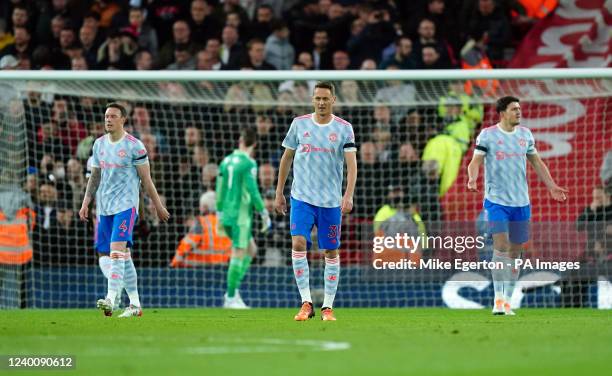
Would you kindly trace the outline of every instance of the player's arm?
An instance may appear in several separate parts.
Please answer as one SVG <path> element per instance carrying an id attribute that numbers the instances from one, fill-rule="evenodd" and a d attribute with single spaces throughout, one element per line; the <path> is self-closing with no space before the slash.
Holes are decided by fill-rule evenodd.
<path id="1" fill-rule="evenodd" d="M 89 207 L 91 203 L 95 198 L 96 194 L 99 187 L 101 179 L 101 170 L 99 167 L 95 167 L 91 166 L 91 174 L 88 181 L 85 194 L 79 214 L 80 219 L 84 221 L 88 221 Z"/>
<path id="2" fill-rule="evenodd" d="M 285 185 L 293 160 L 295 153 L 295 149 L 286 148 L 281 158 L 278 174 L 276 193 L 275 203 L 274 205 L 277 213 L 284 215 L 286 214 L 287 207 L 286 200 L 284 194 Z"/>
<path id="3" fill-rule="evenodd" d="M 478 192 L 477 181 L 479 174 L 480 167 L 483 163 L 485 156 L 486 155 L 474 152 L 472 159 L 469 164 L 467 169 L 468 171 L 468 182 L 467 186 L 469 191 Z"/>
<path id="4" fill-rule="evenodd" d="M 150 167 L 149 163 L 145 163 L 136 165 L 137 172 L 141 180 L 143 186 L 146 192 L 153 201 L 159 219 L 164 222 L 168 220 L 170 215 L 168 211 L 164 206 L 160 198 L 156 188 L 152 180 L 150 172 Z"/>
<path id="5" fill-rule="evenodd" d="M 540 157 L 538 153 L 531 153 L 527 154 L 527 158 L 534 169 L 537 175 L 541 181 L 545 184 L 554 200 L 562 202 L 566 200 L 566 195 L 569 191 L 567 189 L 559 187 L 554 181 L 547 166 Z"/>
<path id="6" fill-rule="evenodd" d="M 356 151 L 348 151 L 344 153 L 347 169 L 347 184 L 345 193 L 342 200 L 342 205 L 341 210 L 343 214 L 349 213 L 352 209 L 353 205 L 353 196 L 355 188 L 357 176 L 357 168 Z"/>
<path id="7" fill-rule="evenodd" d="M 219 174 L 216 180 L 216 208 L 218 217 L 220 220 L 220 215 L 223 211 L 223 205 L 225 200 L 225 196 L 227 192 L 227 184 L 225 170 L 225 165 L 222 163 L 219 168 Z"/>

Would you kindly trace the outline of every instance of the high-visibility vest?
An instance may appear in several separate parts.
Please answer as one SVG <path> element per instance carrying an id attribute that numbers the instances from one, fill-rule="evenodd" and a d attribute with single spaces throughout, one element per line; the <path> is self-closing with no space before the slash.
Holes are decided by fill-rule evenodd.
<path id="1" fill-rule="evenodd" d="M 228 263 L 231 253 L 231 241 L 228 237 L 217 235 L 217 217 L 213 214 L 209 214 L 204 216 L 198 216 L 197 219 L 200 223 L 201 233 L 195 233 L 192 231 L 183 238 L 178 246 L 174 257 L 171 263 L 171 267 L 186 267 L 199 266 L 207 264 L 211 264 Z"/>
<path id="2" fill-rule="evenodd" d="M 556 8 L 558 4 L 558 0 L 519 0 L 520 4 L 524 7 L 527 16 L 533 18 L 540 19 L 544 17 L 549 13 Z"/>
<path id="3" fill-rule="evenodd" d="M 30 241 L 28 225 L 28 219 L 30 222 L 30 228 L 33 229 L 35 221 L 35 212 L 28 208 L 22 208 L 16 212 L 15 217 L 9 220 L 0 209 L 0 264 L 9 264 L 18 265 L 25 264 L 31 261 L 33 256 L 32 246 Z"/>
<path id="4" fill-rule="evenodd" d="M 473 95 L 474 87 L 478 87 L 481 91 L 483 96 L 490 96 L 492 97 L 497 95 L 497 92 L 500 85 L 499 81 L 495 79 L 477 79 L 475 80 L 470 80 L 466 81 L 464 85 L 464 89 L 465 93 L 469 95 Z M 494 69 L 489 59 L 485 54 L 480 59 L 476 64 L 472 65 L 465 61 L 465 59 L 462 60 L 462 69 Z"/>

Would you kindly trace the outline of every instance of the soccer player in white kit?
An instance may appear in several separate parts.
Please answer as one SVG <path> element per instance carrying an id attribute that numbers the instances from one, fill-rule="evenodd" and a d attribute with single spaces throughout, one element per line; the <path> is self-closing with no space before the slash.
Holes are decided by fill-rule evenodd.
<path id="1" fill-rule="evenodd" d="M 301 310 L 293 317 L 297 321 L 305 321 L 313 317 L 314 313 L 309 282 L 309 269 L 306 253 L 312 244 L 310 236 L 313 226 L 317 227 L 318 248 L 325 251 L 324 290 L 324 299 L 321 311 L 321 319 L 327 321 L 336 321 L 332 308 L 337 289 L 340 273 L 340 259 L 338 253 L 340 243 L 341 215 L 348 213 L 352 210 L 357 171 L 355 136 L 351 124 L 333 114 L 333 107 L 336 98 L 333 84 L 328 82 L 319 82 L 315 85 L 312 101 L 315 112 L 297 117 L 293 121 L 282 145 L 285 149 L 279 168 L 275 204 L 276 211 L 285 215 L 287 206 L 283 191 L 292 162 L 293 164 L 293 180 L 291 191 L 290 229 L 292 237 L 292 262 L 294 274 L 302 302 Z M 347 167 L 347 183 L 344 195 L 342 195 L 343 168 L 346 160 Z"/>
<path id="2" fill-rule="evenodd" d="M 496 109 L 500 117 L 499 123 L 483 129 L 477 138 L 473 157 L 468 167 L 468 190 L 476 193 L 480 165 L 484 162 L 485 168 L 485 187 L 484 208 L 490 232 L 493 236 L 494 248 L 492 262 L 502 262 L 504 268 L 499 270 L 493 269 L 492 274 L 495 295 L 494 300 L 493 315 L 514 315 L 511 306 L 511 300 L 519 273 L 515 262 L 529 238 L 529 221 L 531 212 L 526 171 L 526 160 L 530 162 L 538 177 L 543 181 L 555 201 L 565 202 L 567 190 L 558 186 L 554 181 L 548 169 L 537 152 L 533 135 L 529 129 L 520 125 L 521 110 L 518 98 L 507 96 L 497 100 Z"/>
<path id="3" fill-rule="evenodd" d="M 89 214 L 89 206 L 95 198 L 98 222 L 96 247 L 99 253 L 109 253 L 111 260 L 111 277 L 108 281 L 108 291 L 105 299 L 98 300 L 97 305 L 107 317 L 112 315 L 113 302 L 124 286 L 130 300 L 130 305 L 119 317 L 141 316 L 142 312 L 137 285 L 137 275 L 130 253 L 134 225 L 137 219 L 140 183 L 141 181 L 147 193 L 153 201 L 160 221 L 168 221 L 169 213 L 163 205 L 151 178 L 147 152 L 142 142 L 126 132 L 123 127 L 127 119 L 127 110 L 119 103 L 111 103 L 106 106 L 105 117 L 105 126 L 106 134 L 95 141 L 92 153 L 91 172 L 82 206 L 79 212 L 80 219 L 87 222 Z"/>

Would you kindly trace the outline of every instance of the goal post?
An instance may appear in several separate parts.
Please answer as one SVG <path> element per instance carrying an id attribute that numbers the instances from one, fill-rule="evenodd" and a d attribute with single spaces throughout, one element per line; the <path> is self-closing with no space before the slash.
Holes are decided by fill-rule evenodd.
<path id="1" fill-rule="evenodd" d="M 612 257 L 612 231 L 600 222 L 576 223 L 597 198 L 594 189 L 604 183 L 599 179 L 602 160 L 612 148 L 612 69 L 582 69 L 375 71 L 187 71 L 1 71 L 0 76 L 2 119 L 0 165 L 31 199 L 31 210 L 38 215 L 29 235 L 34 249 L 32 261 L 22 268 L 28 273 L 16 288 L 6 272 L 0 275 L 3 290 L 19 290 L 20 306 L 43 308 L 88 308 L 105 293 L 106 282 L 97 265 L 97 255 L 93 248 L 93 224 L 78 221 L 78 210 L 86 182 L 86 164 L 94 139 L 103 134 L 104 105 L 112 100 L 125 104 L 130 113 L 126 129 L 144 142 L 148 151 L 154 181 L 173 218 L 168 224 L 159 224 L 147 196 L 135 234 L 134 255 L 143 305 L 162 307 L 219 307 L 223 301 L 227 264 L 219 262 L 179 267 L 173 261 L 180 243 L 206 204 L 201 195 L 213 189 L 219 161 L 236 147 L 241 126 L 256 126 L 259 136 L 256 152 L 259 188 L 271 211 L 282 140 L 295 116 L 312 112 L 310 98 L 315 81 L 332 81 L 336 87 L 336 114 L 352 124 L 356 135 L 359 171 L 353 212 L 342 219 L 341 276 L 336 305 L 340 307 L 384 307 L 437 306 L 476 308 L 490 305 L 492 293 L 490 270 L 455 269 L 454 259 L 475 262 L 487 259 L 491 244 L 458 252 L 458 245 L 425 247 L 413 253 L 388 248 L 379 253 L 373 251 L 377 235 L 425 229 L 428 235 L 459 237 L 482 235 L 482 194 L 467 193 L 466 165 L 472 155 L 474 140 L 482 128 L 497 123 L 494 105 L 497 98 L 508 94 L 520 98 L 523 114 L 520 124 L 532 130 L 538 151 L 558 183 L 571 191 L 565 204 L 554 203 L 532 169 L 528 168 L 532 209 L 532 237 L 527 246 L 525 259 L 552 263 L 581 262 L 581 272 L 544 267 L 523 271 L 513 304 L 532 307 L 578 306 L 612 308 L 609 262 Z M 288 217 L 277 217 L 269 234 L 254 234 L 259 250 L 240 291 L 245 301 L 253 307 L 292 307 L 300 300 L 292 273 Z M 453 268 L 429 270 L 378 270 L 376 264 L 400 260 L 452 262 Z M 315 250 L 309 254 L 313 299 L 322 299 L 322 254 Z M 398 210 L 385 211 L 385 205 L 392 209 L 401 204 L 400 226 L 390 226 Z M 17 307 L 7 301 L 13 294 L 3 295 L 2 307 Z"/>

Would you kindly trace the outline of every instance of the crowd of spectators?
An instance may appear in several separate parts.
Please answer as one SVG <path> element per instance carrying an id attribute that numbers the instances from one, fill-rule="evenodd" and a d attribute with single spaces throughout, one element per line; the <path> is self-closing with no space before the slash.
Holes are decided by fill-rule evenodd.
<path id="1" fill-rule="evenodd" d="M 385 69 L 392 65 L 400 69 L 431 69 L 460 67 L 464 43 L 484 37 L 483 48 L 496 66 L 502 67 L 529 25 L 533 23 L 519 0 L 428 0 L 403 1 L 385 0 L 77 0 L 5 0 L 0 6 L 0 69 L 144 70 L 155 69 L 189 70 L 248 69 L 258 70 L 291 69 L 295 62 L 307 69 L 358 69 L 367 61 L 372 60 L 374 68 Z"/>

